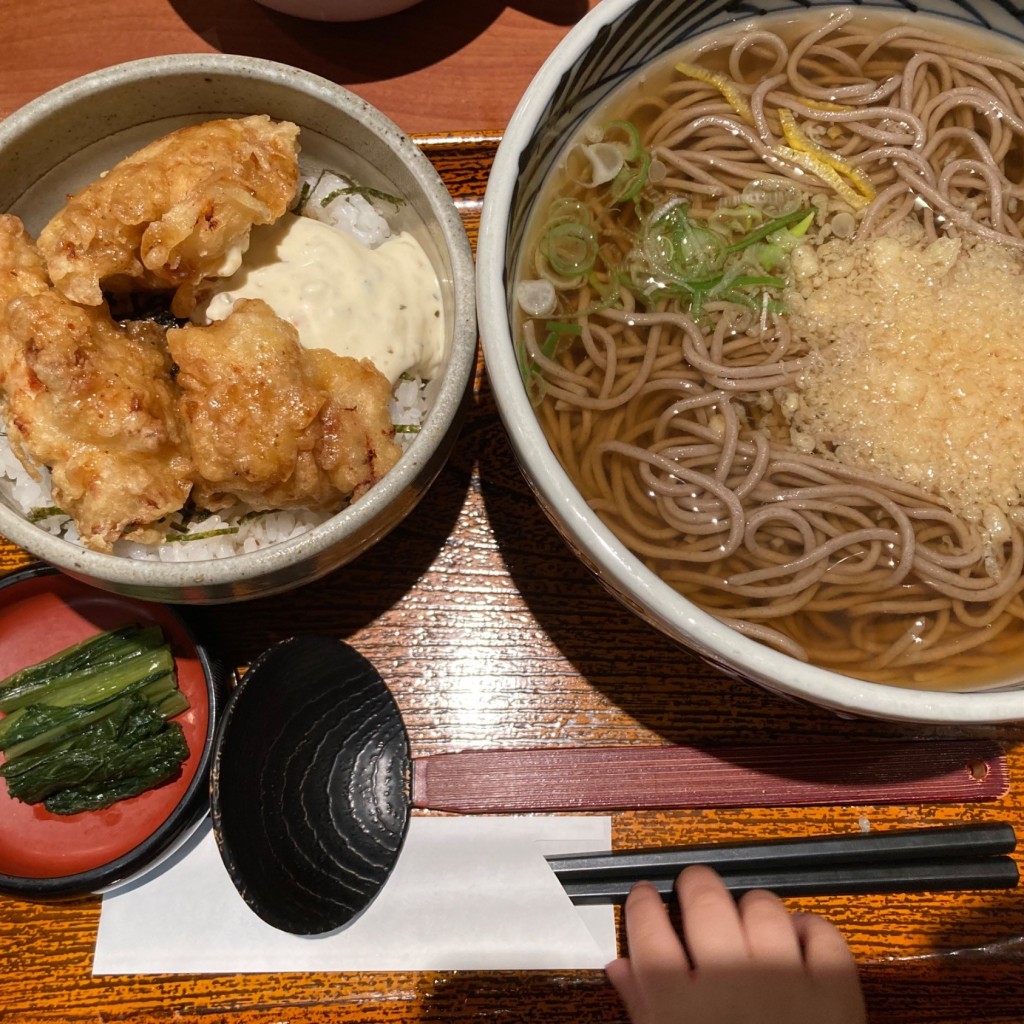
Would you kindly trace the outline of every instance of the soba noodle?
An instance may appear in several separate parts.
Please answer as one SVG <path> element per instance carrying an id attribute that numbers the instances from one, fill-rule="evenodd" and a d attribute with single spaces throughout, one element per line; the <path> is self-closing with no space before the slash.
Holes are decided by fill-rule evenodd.
<path id="1" fill-rule="evenodd" d="M 1024 364 L 1010 324 L 990 336 L 985 317 L 1024 315 L 1024 66 L 1019 57 L 963 45 L 926 17 L 887 21 L 846 11 L 759 23 L 703 40 L 624 92 L 575 140 L 535 217 L 533 244 L 523 262 L 521 364 L 552 447 L 585 498 L 629 548 L 676 589 L 739 631 L 802 659 L 860 678 L 918 687 L 963 688 L 997 685 L 1020 673 L 1024 578 L 1024 473 L 1016 465 L 1024 430 Z M 914 422 L 956 405 L 972 411 L 963 424 Z M 958 305 L 953 288 L 970 288 L 973 313 L 957 325 Z M 974 395 L 987 373 L 1000 394 Z"/>

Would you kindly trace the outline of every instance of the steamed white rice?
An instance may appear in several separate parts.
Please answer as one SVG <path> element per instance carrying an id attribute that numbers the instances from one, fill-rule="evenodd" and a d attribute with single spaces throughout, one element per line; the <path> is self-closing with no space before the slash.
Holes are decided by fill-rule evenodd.
<path id="1" fill-rule="evenodd" d="M 305 533 L 331 516 L 329 512 L 298 509 L 254 513 L 242 507 L 204 514 L 188 523 L 180 514 L 168 518 L 164 544 L 144 545 L 121 540 L 114 544 L 114 554 L 132 558 L 170 562 L 209 560 L 255 551 Z M 5 433 L 0 438 L 0 491 L 40 528 L 74 543 L 81 543 L 75 525 L 69 517 L 54 509 L 48 472 L 42 468 L 39 481 L 33 479 L 11 450 Z M 389 407 L 396 426 L 396 442 L 405 448 L 411 443 L 430 405 L 432 390 L 428 383 L 416 378 L 400 379 Z"/>
<path id="2" fill-rule="evenodd" d="M 237 507 L 217 513 L 203 513 L 189 520 L 179 513 L 166 519 L 165 543 L 150 546 L 121 540 L 114 545 L 114 554 L 130 558 L 171 562 L 209 560 L 259 550 L 303 534 L 330 517 L 333 513 L 300 509 L 260 512 Z M 302 213 L 330 224 L 352 235 L 365 245 L 374 247 L 393 235 L 389 223 L 377 207 L 360 192 L 345 193 L 354 183 L 329 171 L 305 177 L 301 193 L 305 198 Z M 54 508 L 48 473 L 44 468 L 36 481 L 12 452 L 5 433 L 0 433 L 0 492 L 40 528 L 76 544 L 81 542 L 72 519 Z M 396 428 L 396 442 L 404 448 L 411 444 L 433 402 L 435 383 L 403 375 L 395 386 L 389 409 Z"/>
<path id="3" fill-rule="evenodd" d="M 352 181 L 329 171 L 324 171 L 318 175 L 305 177 L 300 187 L 300 196 L 303 203 L 302 214 L 345 231 L 364 245 L 371 248 L 376 247 L 393 235 L 386 217 L 363 193 L 348 191 L 357 187 Z"/>

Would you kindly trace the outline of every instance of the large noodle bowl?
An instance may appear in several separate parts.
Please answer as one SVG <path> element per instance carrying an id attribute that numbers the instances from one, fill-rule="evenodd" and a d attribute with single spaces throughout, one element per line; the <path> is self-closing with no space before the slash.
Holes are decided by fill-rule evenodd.
<path id="1" fill-rule="evenodd" d="M 763 19 L 703 38 L 616 94 L 572 142 L 536 211 L 518 285 L 521 369 L 551 446 L 587 501 L 625 544 L 675 589 L 737 630 L 803 660 L 859 678 L 915 687 L 966 689 L 997 685 L 1020 675 L 1024 536 L 1020 459 L 1024 446 L 1024 110 L 1021 54 L 987 50 L 936 19 L 839 11 Z"/>

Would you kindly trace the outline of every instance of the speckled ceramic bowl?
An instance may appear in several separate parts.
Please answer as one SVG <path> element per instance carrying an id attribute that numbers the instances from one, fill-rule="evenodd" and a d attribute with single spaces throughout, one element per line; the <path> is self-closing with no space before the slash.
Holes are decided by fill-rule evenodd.
<path id="1" fill-rule="evenodd" d="M 1024 719 L 1024 684 L 1015 683 L 1000 691 L 960 693 L 905 689 L 860 681 L 798 661 L 739 634 L 682 597 L 627 549 L 583 499 L 549 447 L 522 379 L 512 335 L 514 275 L 525 228 L 547 175 L 569 139 L 595 108 L 628 78 L 703 32 L 764 13 L 801 12 L 810 7 L 840 7 L 828 0 L 773 0 L 753 6 L 740 0 L 604 0 L 568 33 L 534 78 L 513 115 L 494 162 L 485 198 L 477 254 L 478 312 L 486 366 L 500 413 L 521 465 L 543 508 L 579 557 L 623 603 L 653 625 L 730 674 L 748 679 L 779 693 L 822 705 L 842 713 L 905 721 L 956 725 Z M 867 5 L 892 12 L 919 11 L 949 18 L 952 28 L 989 29 L 1006 38 L 1024 42 L 1024 27 L 1019 3 L 883 0 Z"/>
<path id="2" fill-rule="evenodd" d="M 16 511 L 8 489 L 0 481 L 0 533 L 36 556 L 93 585 L 136 598 L 183 603 L 208 603 L 244 599 L 286 590 L 329 573 L 381 539 L 412 510 L 450 453 L 465 407 L 475 363 L 476 339 L 472 253 L 456 208 L 440 177 L 416 145 L 379 111 L 345 89 L 295 68 L 247 57 L 200 54 L 152 58 L 117 66 L 80 78 L 37 99 L 0 124 L 0 209 L 20 215 L 34 236 L 61 204 L 66 193 L 85 184 L 125 155 L 182 124 L 223 116 L 262 113 L 300 125 L 302 152 L 322 165 L 343 167 L 365 184 L 405 197 L 402 227 L 414 233 L 429 255 L 441 284 L 447 344 L 442 377 L 422 429 L 396 466 L 360 500 L 306 534 L 255 553 L 187 563 L 143 561 L 94 552 L 46 533 Z"/>

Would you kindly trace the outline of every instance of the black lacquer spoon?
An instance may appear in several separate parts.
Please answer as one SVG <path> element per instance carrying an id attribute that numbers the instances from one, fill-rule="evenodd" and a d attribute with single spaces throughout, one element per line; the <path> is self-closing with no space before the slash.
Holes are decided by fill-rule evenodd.
<path id="1" fill-rule="evenodd" d="M 238 891 L 259 916 L 281 930 L 301 934 L 321 933 L 347 923 L 371 902 L 389 876 L 404 840 L 409 814 L 407 787 L 410 760 L 406 735 L 397 705 L 373 665 L 346 644 L 322 638 L 299 638 L 281 642 L 255 660 L 230 698 L 222 722 L 218 749 L 211 772 L 212 819 L 221 855 Z"/>
<path id="2" fill-rule="evenodd" d="M 1008 787 L 1006 760 L 992 741 L 850 741 L 733 747 L 561 747 L 537 750 L 474 750 L 412 758 L 400 711 L 381 675 L 363 656 L 342 641 L 314 636 L 284 640 L 254 661 L 230 697 L 221 722 L 211 777 L 212 819 L 221 855 L 237 890 L 257 914 L 275 928 L 298 934 L 319 934 L 348 924 L 372 902 L 396 865 L 413 807 L 467 813 L 495 813 L 702 807 L 757 807 L 961 801 L 999 797 Z"/>

